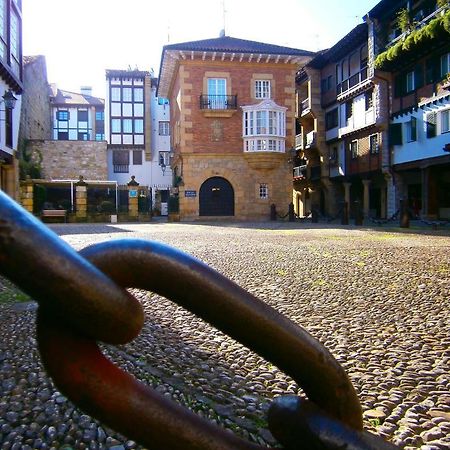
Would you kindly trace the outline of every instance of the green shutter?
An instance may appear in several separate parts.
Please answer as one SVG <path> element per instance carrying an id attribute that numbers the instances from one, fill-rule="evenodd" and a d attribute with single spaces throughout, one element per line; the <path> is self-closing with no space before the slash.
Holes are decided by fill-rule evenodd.
<path id="1" fill-rule="evenodd" d="M 437 115 L 435 112 L 431 112 L 426 115 L 426 134 L 427 138 L 432 138 L 436 136 L 436 129 Z"/>
<path id="2" fill-rule="evenodd" d="M 424 72 L 423 64 L 418 64 L 415 69 L 414 79 L 415 85 L 415 89 L 417 89 L 421 88 L 424 84 L 424 76 L 423 72 Z"/>
<path id="3" fill-rule="evenodd" d="M 411 141 L 417 141 L 417 120 L 415 117 L 411 117 Z"/>
<path id="4" fill-rule="evenodd" d="M 390 145 L 401 145 L 403 144 L 402 133 L 402 126 L 401 122 L 396 124 L 390 124 L 389 127 L 389 139 Z"/>
<path id="5" fill-rule="evenodd" d="M 394 96 L 396 97 L 400 97 L 404 95 L 406 90 L 406 75 L 404 74 L 400 74 L 395 77 L 394 86 Z"/>

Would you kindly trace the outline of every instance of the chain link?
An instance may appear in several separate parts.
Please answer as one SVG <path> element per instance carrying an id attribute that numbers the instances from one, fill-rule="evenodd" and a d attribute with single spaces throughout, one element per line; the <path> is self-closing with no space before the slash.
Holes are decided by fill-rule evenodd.
<path id="1" fill-rule="evenodd" d="M 228 279 L 198 260 L 166 245 L 142 240 L 117 240 L 88 247 L 79 254 L 0 191 L 0 271 L 39 302 L 37 326 L 39 347 L 44 364 L 58 388 L 81 408 L 114 429 L 148 447 L 157 449 L 248 450 L 262 448 L 208 423 L 160 395 L 117 367 L 101 354 L 95 340 L 113 343 L 127 343 L 138 334 L 143 324 L 143 310 L 139 303 L 124 288 L 133 287 L 158 293 L 194 313 L 276 365 L 298 383 L 308 396 L 309 402 L 300 403 L 298 397 L 283 397 L 274 402 L 269 411 L 270 429 L 286 448 L 342 448 L 343 443 L 353 449 L 389 449 L 397 448 L 362 430 L 362 412 L 356 393 L 345 371 L 326 349 L 303 329 Z"/>

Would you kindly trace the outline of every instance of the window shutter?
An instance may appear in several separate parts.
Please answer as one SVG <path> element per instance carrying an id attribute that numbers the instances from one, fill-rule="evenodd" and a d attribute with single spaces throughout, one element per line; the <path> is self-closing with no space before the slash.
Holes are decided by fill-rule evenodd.
<path id="1" fill-rule="evenodd" d="M 436 136 L 436 131 L 437 115 L 435 112 L 431 112 L 426 115 L 426 134 L 427 138 L 432 138 Z"/>
<path id="2" fill-rule="evenodd" d="M 423 64 L 418 64 L 415 69 L 414 80 L 415 85 L 415 89 L 417 89 L 421 88 L 424 84 L 423 68 Z"/>
<path id="3" fill-rule="evenodd" d="M 440 79 L 440 58 L 434 57 L 430 58 L 426 61 L 426 78 L 425 80 L 426 84 L 434 83 Z"/>
<path id="4" fill-rule="evenodd" d="M 400 123 L 396 124 L 390 124 L 389 127 L 389 137 L 390 145 L 402 145 L 403 142 L 402 137 L 402 125 L 403 124 Z"/>
<path id="5" fill-rule="evenodd" d="M 405 74 L 400 74 L 395 77 L 394 86 L 394 95 L 395 97 L 399 97 L 403 96 L 406 90 L 406 78 Z"/>
<path id="6" fill-rule="evenodd" d="M 411 141 L 417 141 L 417 118 L 413 117 L 411 117 Z"/>

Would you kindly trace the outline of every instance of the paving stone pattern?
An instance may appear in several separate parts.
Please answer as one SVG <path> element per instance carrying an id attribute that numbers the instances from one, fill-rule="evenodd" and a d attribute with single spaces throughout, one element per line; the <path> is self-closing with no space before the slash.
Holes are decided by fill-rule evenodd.
<path id="1" fill-rule="evenodd" d="M 450 448 L 450 237 L 436 233 L 403 233 L 380 229 L 374 230 L 348 229 L 306 225 L 256 224 L 215 226 L 179 224 L 113 225 L 56 225 L 51 227 L 77 249 L 95 242 L 126 237 L 152 239 L 173 245 L 199 258 L 244 287 L 306 329 L 326 346 L 346 369 L 357 391 L 363 407 L 365 428 L 406 449 L 438 450 Z M 272 397 L 283 394 L 301 392 L 296 384 L 271 364 L 170 301 L 151 293 L 133 291 L 145 308 L 147 319 L 141 335 L 130 344 L 118 347 L 104 346 L 105 353 L 122 367 L 163 394 L 237 433 L 263 445 L 273 445 L 274 441 L 266 427 L 265 413 Z M 113 432 L 79 410 L 54 387 L 41 365 L 34 334 L 35 304 L 0 306 L 0 443 L 2 449 L 97 448 L 127 449 L 140 448 L 137 444 Z"/>

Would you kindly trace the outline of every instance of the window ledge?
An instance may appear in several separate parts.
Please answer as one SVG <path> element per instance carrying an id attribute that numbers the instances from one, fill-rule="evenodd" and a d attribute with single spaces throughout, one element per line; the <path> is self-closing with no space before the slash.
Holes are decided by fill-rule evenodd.
<path id="1" fill-rule="evenodd" d="M 230 110 L 232 109 L 222 110 L 202 109 L 201 111 L 204 117 L 210 117 L 214 118 L 218 117 L 227 118 L 231 117 L 238 111 L 236 110 Z"/>

